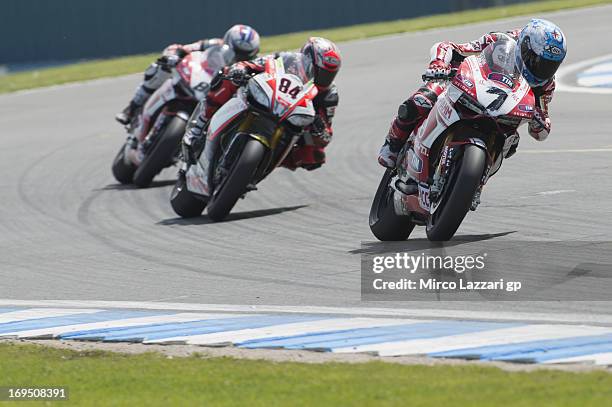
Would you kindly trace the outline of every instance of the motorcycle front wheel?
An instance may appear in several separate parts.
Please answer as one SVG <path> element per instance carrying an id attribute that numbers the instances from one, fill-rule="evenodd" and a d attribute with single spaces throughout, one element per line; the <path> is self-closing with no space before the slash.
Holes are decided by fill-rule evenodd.
<path id="1" fill-rule="evenodd" d="M 208 205 L 207 213 L 210 218 L 215 221 L 220 221 L 226 218 L 240 197 L 247 191 L 247 187 L 252 180 L 257 168 L 263 160 L 266 151 L 266 147 L 260 142 L 254 139 L 248 139 L 239 156 L 235 161 L 229 173 L 213 195 Z"/>
<path id="2" fill-rule="evenodd" d="M 400 216 L 395 213 L 393 197 L 395 191 L 388 185 L 395 174 L 393 169 L 387 169 L 380 182 L 370 209 L 369 220 L 369 225 L 371 230 L 375 237 L 381 241 L 402 241 L 408 238 L 415 226 L 408 216 Z"/>
<path id="3" fill-rule="evenodd" d="M 174 186 L 171 193 L 170 200 L 171 205 L 176 214 L 184 218 L 189 218 L 196 217 L 201 215 L 206 205 L 206 202 L 198 198 L 187 189 L 185 175 L 181 173 L 178 177 L 177 181 Z"/>
<path id="4" fill-rule="evenodd" d="M 462 222 L 470 208 L 474 196 L 478 188 L 485 169 L 486 161 L 486 152 L 478 146 L 472 145 L 467 145 L 464 150 L 463 155 L 454 166 L 449 187 L 440 199 L 442 199 L 441 205 L 435 213 L 430 215 L 426 230 L 427 236 L 430 241 L 447 241 L 452 238 Z"/>
<path id="5" fill-rule="evenodd" d="M 157 141 L 147 153 L 135 172 L 133 179 L 133 183 L 139 187 L 149 187 L 154 177 L 162 171 L 167 166 L 171 164 L 180 147 L 180 142 L 185 130 L 186 122 L 178 116 L 175 116 L 161 132 Z"/>
<path id="6" fill-rule="evenodd" d="M 134 174 L 136 170 L 135 164 L 130 163 L 126 163 L 125 150 L 125 145 L 122 145 L 115 157 L 112 164 L 112 173 L 116 180 L 122 184 L 132 184 Z"/>

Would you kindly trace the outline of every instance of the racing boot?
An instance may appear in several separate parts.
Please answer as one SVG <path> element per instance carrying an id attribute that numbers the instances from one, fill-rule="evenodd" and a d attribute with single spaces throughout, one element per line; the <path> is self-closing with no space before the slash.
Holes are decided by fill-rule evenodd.
<path id="1" fill-rule="evenodd" d="M 413 179 L 409 177 L 409 178 L 404 181 L 399 179 L 396 181 L 395 185 L 398 190 L 407 195 L 413 195 L 418 193 L 418 186 L 417 182 Z"/>
<path id="2" fill-rule="evenodd" d="M 120 112 L 115 115 L 115 120 L 121 124 L 126 125 L 130 124 L 133 118 L 136 111 L 140 106 L 136 105 L 135 103 L 131 101 L 127 107 L 126 107 Z"/>
<path id="3" fill-rule="evenodd" d="M 397 158 L 403 144 L 402 142 L 398 142 L 395 140 L 390 140 L 387 138 L 384 143 L 379 152 L 378 161 L 381 166 L 388 168 L 395 168 L 397 162 Z"/>
<path id="4" fill-rule="evenodd" d="M 141 85 L 138 88 L 134 96 L 127 107 L 117 114 L 115 116 L 116 121 L 124 125 L 129 125 L 132 121 L 134 117 L 136 112 L 144 105 L 151 95 L 152 91 Z"/>
<path id="5" fill-rule="evenodd" d="M 208 121 L 204 115 L 200 114 L 197 119 L 189 123 L 188 128 L 184 135 L 182 140 L 183 152 L 183 159 L 187 164 L 192 165 L 197 161 L 197 156 L 204 146 L 207 134 L 206 129 Z"/>

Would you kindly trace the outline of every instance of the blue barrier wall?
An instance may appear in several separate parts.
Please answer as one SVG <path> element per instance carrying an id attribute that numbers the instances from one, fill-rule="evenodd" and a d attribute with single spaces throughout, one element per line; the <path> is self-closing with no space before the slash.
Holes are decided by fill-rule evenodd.
<path id="1" fill-rule="evenodd" d="M 0 9 L 1 16 L 0 33 L 0 64 L 32 63 L 106 57 L 159 51 L 170 42 L 190 42 L 201 38 L 221 35 L 230 25 L 240 22 L 254 26 L 262 35 L 269 35 L 380 21 L 387 21 L 478 7 L 521 2 L 529 0 L 348 0 L 340 1 L 328 0 L 292 1 L 264 0 L 254 1 L 236 0 L 232 1 L 184 0 L 178 1 L 156 0 L 3 0 Z"/>

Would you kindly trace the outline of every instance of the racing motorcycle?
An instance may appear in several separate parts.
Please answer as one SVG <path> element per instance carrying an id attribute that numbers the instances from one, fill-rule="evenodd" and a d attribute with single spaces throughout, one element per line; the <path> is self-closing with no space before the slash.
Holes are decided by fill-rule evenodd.
<path id="1" fill-rule="evenodd" d="M 218 137 L 218 144 L 213 157 L 209 158 L 200 152 L 196 162 L 192 164 L 184 163 L 172 192 L 170 200 L 173 209 L 181 217 L 199 216 L 207 206 L 208 217 L 216 221 L 221 221 L 228 215 L 240 197 L 251 191 L 278 166 L 290 152 L 300 138 L 304 128 L 312 123 L 315 117 L 313 101 L 318 91 L 305 67 L 300 54 L 285 53 L 275 59 L 271 57 L 265 61 L 265 71 L 245 79 L 235 96 L 226 103 L 212 116 L 207 129 L 207 143 Z M 208 182 L 204 182 L 205 168 L 210 168 Z M 203 106 L 198 106 L 192 117 L 199 113 Z"/>
<path id="2" fill-rule="evenodd" d="M 134 184 L 140 187 L 146 187 L 150 185 L 154 177 L 167 167 L 177 163 L 181 139 L 190 115 L 199 101 L 205 98 L 212 77 L 221 69 L 233 61 L 233 52 L 228 45 L 212 47 L 203 52 L 193 52 L 184 57 L 172 70 L 172 76 L 162 84 L 160 88 L 154 92 L 145 105 L 136 113 L 135 118 L 126 128 L 128 132 L 127 140 L 116 155 L 112 165 L 113 176 L 122 184 Z M 155 112 L 148 121 L 143 118 L 142 110 Z M 167 61 L 163 56 L 157 62 L 168 70 Z M 144 131 L 148 131 L 141 143 L 137 135 Z"/>
<path id="3" fill-rule="evenodd" d="M 396 167 L 392 169 L 387 169 L 380 182 L 370 210 L 369 223 L 372 233 L 381 241 L 406 240 L 416 225 L 425 226 L 428 239 L 432 241 L 446 241 L 452 238 L 469 210 L 475 210 L 480 202 L 480 193 L 487 180 L 500 168 L 503 158 L 518 141 L 517 127 L 533 118 L 535 106 L 535 97 L 529 85 L 515 66 L 515 41 L 508 37 L 491 44 L 479 55 L 465 58 L 461 64 L 446 80 L 446 87 L 428 116 L 413 132 L 399 154 Z"/>

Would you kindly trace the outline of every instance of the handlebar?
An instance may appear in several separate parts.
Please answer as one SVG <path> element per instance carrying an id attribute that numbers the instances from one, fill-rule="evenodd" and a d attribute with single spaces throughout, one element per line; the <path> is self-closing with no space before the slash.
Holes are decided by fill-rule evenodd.
<path id="1" fill-rule="evenodd" d="M 228 80 L 232 82 L 236 85 L 238 86 L 242 86 L 246 85 L 253 75 L 252 74 L 248 74 L 242 77 L 238 78 L 223 74 L 218 74 L 218 78 L 222 80 Z"/>
<path id="2" fill-rule="evenodd" d="M 422 79 L 424 82 L 433 81 L 446 81 L 450 80 L 455 77 L 459 69 L 453 68 L 448 75 L 440 76 L 436 76 L 432 77 L 425 74 L 422 75 Z"/>

